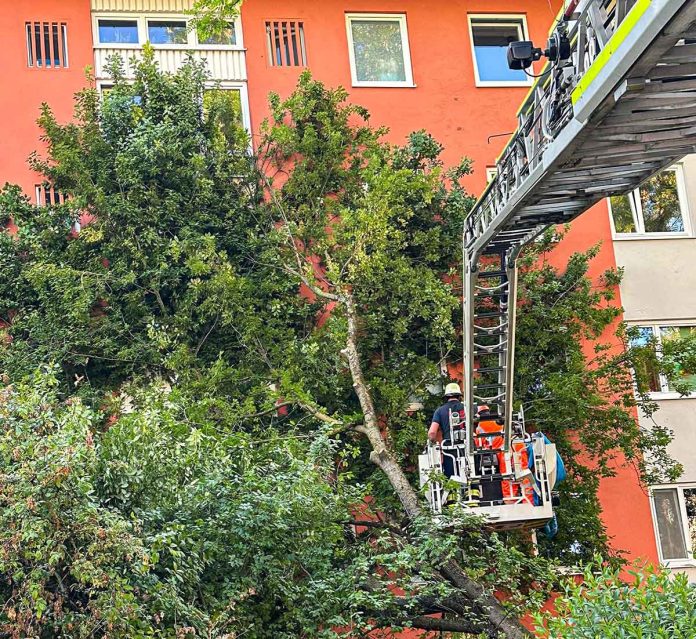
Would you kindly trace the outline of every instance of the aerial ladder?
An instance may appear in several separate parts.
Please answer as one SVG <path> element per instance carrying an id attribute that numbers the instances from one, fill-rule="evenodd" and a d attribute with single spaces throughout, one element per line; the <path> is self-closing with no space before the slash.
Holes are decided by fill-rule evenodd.
<path id="1" fill-rule="evenodd" d="M 507 54 L 510 68 L 529 70 L 535 60 L 548 59 L 517 113 L 518 126 L 496 163 L 496 173 L 467 217 L 463 237 L 464 415 L 453 415 L 452 440 L 428 448 L 419 458 L 421 483 L 433 511 L 439 514 L 447 502 L 456 501 L 498 528 L 531 528 L 541 526 L 553 517 L 552 495 L 556 455 L 555 447 L 541 435 L 527 435 L 523 413 L 514 411 L 513 394 L 517 261 L 522 248 L 550 226 L 569 222 L 603 198 L 633 190 L 657 172 L 696 149 L 696 0 L 570 0 L 558 15 L 544 50 L 527 41 L 510 43 Z M 485 482 L 507 483 L 508 491 L 500 499 L 486 499 Z M 490 408 L 485 419 L 500 428 L 485 429 L 476 408 L 483 404 Z M 444 480 L 443 460 L 449 457 L 455 474 Z M 491 441 L 498 437 L 493 460 Z M 533 483 L 534 497 L 529 496 L 529 481 Z"/>

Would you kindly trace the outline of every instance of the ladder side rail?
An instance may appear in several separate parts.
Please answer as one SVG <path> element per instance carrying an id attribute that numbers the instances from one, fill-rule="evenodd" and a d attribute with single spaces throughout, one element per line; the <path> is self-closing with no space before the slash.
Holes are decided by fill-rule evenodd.
<path id="1" fill-rule="evenodd" d="M 637 0 L 622 22 L 617 25 L 607 45 L 609 50 L 606 56 L 599 57 L 607 47 L 601 47 L 585 74 L 580 78 L 571 95 L 575 119 L 586 121 L 595 110 L 620 82 L 620 78 L 624 76 L 636 62 L 642 53 L 662 31 L 685 3 L 684 0 Z"/>
<path id="2" fill-rule="evenodd" d="M 475 454 L 479 454 L 475 436 L 475 402 L 488 403 L 501 418 L 506 453 L 511 443 L 517 280 L 516 260 L 521 249 L 546 228 L 573 219 L 605 196 L 632 188 L 685 153 L 696 150 L 696 128 L 683 127 L 683 107 L 678 107 L 678 121 L 664 122 L 659 108 L 671 108 L 673 95 L 680 106 L 693 96 L 691 85 L 696 63 L 692 48 L 678 49 L 696 19 L 696 0 L 582 0 L 567 12 L 571 57 L 550 69 L 551 76 L 535 84 L 518 114 L 518 129 L 497 161 L 497 175 L 486 188 L 466 220 L 462 246 L 464 266 L 463 289 L 464 376 L 469 479 L 492 472 L 492 468 L 475 472 Z M 545 459 L 535 454 L 535 470 L 543 508 L 550 508 L 551 493 Z M 645 115 L 648 127 L 655 119 L 657 128 L 649 135 L 638 136 L 631 128 L 626 134 L 621 126 L 633 112 Z M 480 258 L 501 257 L 500 267 L 487 278 L 488 263 Z M 661 86 L 662 77 L 682 83 Z M 534 447 L 544 452 L 543 441 Z"/>
<path id="3" fill-rule="evenodd" d="M 505 391 L 504 425 L 504 451 L 511 451 L 513 405 L 514 371 L 515 337 L 517 290 L 517 270 L 516 255 L 513 248 L 505 256 L 505 262 L 504 266 L 507 274 L 508 285 L 507 318 L 507 345 L 504 356 L 505 360 L 504 370 L 500 372 Z"/>
<path id="4" fill-rule="evenodd" d="M 464 312 L 463 322 L 464 334 L 463 360 L 464 382 L 465 426 L 466 435 L 467 455 L 472 455 L 472 445 L 474 399 L 474 336 L 475 314 L 474 301 L 475 289 L 478 279 L 476 271 L 472 271 L 472 267 L 477 267 L 476 263 L 471 262 L 466 245 L 466 236 L 464 246 L 464 260 L 463 264 L 465 269 L 463 306 Z"/>
<path id="5" fill-rule="evenodd" d="M 444 487 L 439 481 L 435 481 L 432 477 L 428 479 L 428 488 L 430 496 L 430 501 L 431 507 L 434 513 L 439 514 L 442 512 Z M 433 446 L 429 446 L 427 451 L 428 455 L 429 465 L 432 472 L 442 474 L 443 470 L 441 461 L 442 449 L 441 443 Z"/>

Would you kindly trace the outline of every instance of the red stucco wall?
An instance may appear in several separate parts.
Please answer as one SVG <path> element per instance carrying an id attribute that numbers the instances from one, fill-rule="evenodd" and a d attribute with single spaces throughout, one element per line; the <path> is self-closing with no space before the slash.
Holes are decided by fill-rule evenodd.
<path id="1" fill-rule="evenodd" d="M 42 102 L 48 102 L 61 121 L 71 117 L 73 106 L 73 94 L 85 84 L 85 67 L 93 63 L 89 0 L 3 0 L 0 4 L 0 39 L 3 49 L 0 61 L 0 186 L 6 182 L 17 183 L 34 199 L 34 184 L 40 181 L 30 170 L 26 161 L 30 153 L 41 148 L 39 138 L 40 132 L 36 122 Z M 26 21 L 67 22 L 68 56 L 69 68 L 32 68 L 28 66 L 25 27 Z"/>

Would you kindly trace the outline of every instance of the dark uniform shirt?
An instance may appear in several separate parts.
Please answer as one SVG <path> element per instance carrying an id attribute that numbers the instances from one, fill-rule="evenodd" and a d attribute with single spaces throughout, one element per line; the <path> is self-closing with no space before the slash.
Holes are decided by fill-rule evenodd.
<path id="1" fill-rule="evenodd" d="M 443 440 L 451 440 L 452 438 L 450 420 L 450 413 L 455 412 L 459 413 L 459 422 L 464 423 L 464 404 L 460 401 L 456 401 L 449 401 L 437 409 L 434 414 L 432 421 L 438 424 L 442 433 Z"/>

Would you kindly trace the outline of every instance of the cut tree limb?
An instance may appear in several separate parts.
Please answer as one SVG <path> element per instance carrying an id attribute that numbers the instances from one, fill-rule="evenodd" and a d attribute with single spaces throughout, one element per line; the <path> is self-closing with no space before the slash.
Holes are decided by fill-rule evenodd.
<path id="1" fill-rule="evenodd" d="M 353 385 L 363 413 L 364 422 L 358 430 L 366 436 L 373 448 L 369 459 L 385 473 L 400 501 L 409 519 L 414 519 L 423 514 L 418 496 L 389 448 L 389 444 L 382 433 L 370 391 L 364 376 L 358 348 L 359 316 L 352 293 L 345 292 L 339 296 L 345 309 L 348 327 L 346 345 L 342 352 L 348 363 L 353 381 Z M 518 620 L 510 617 L 499 601 L 491 594 L 486 593 L 483 587 L 470 578 L 454 560 L 449 560 L 441 567 L 440 572 L 450 583 L 462 591 L 471 604 L 474 611 L 487 621 L 487 631 L 491 637 L 502 635 L 508 639 L 522 639 L 531 635 Z M 464 620 L 462 624 L 472 622 Z M 425 617 L 417 619 L 431 619 Z"/>

